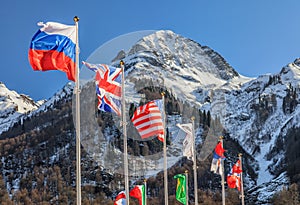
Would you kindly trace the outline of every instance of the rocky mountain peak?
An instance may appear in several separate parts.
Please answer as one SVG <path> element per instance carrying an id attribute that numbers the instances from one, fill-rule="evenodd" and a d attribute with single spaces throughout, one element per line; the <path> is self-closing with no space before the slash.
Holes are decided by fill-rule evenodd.
<path id="1" fill-rule="evenodd" d="M 294 60 L 294 62 L 288 64 L 282 68 L 279 74 L 281 81 L 285 84 L 289 84 L 289 88 L 291 86 L 295 88 L 299 88 L 300 84 L 299 82 L 300 76 L 300 59 L 298 58 Z"/>
<path id="2" fill-rule="evenodd" d="M 201 72 L 209 73 L 222 80 L 229 80 L 235 77 L 239 77 L 239 75 L 225 60 L 222 56 L 213 50 L 206 46 L 202 46 L 198 43 L 192 40 L 177 34 L 172 31 L 168 30 L 162 30 L 154 33 L 150 35 L 144 37 L 134 45 L 128 53 L 128 56 L 132 56 L 137 55 L 141 57 L 141 55 L 150 55 L 150 53 L 154 54 L 156 59 L 160 59 L 160 63 L 166 67 L 173 67 L 177 66 L 188 71 L 188 70 L 195 69 Z"/>
<path id="3" fill-rule="evenodd" d="M 30 112 L 37 109 L 40 105 L 37 103 L 28 96 L 24 94 L 18 94 L 17 92 L 10 90 L 6 87 L 4 83 L 0 83 L 0 133 L 6 130 L 22 115 Z"/>

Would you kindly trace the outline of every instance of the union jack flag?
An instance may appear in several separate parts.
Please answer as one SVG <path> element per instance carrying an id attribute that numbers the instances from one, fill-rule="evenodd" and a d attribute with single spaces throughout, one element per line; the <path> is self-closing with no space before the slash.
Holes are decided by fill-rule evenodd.
<path id="1" fill-rule="evenodd" d="M 118 115 L 120 116 L 121 114 L 121 99 L 122 95 L 121 90 L 121 72 L 122 72 L 121 68 L 117 68 L 103 64 L 92 64 L 85 62 L 82 63 L 88 67 L 92 71 L 96 72 L 95 80 L 96 88 L 96 92 L 98 100 L 98 109 L 102 111 L 109 112 L 114 112 Z"/>

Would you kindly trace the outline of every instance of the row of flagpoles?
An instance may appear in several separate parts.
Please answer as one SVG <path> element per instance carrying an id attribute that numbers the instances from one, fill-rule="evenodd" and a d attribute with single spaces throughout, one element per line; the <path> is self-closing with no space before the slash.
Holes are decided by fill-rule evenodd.
<path id="1" fill-rule="evenodd" d="M 67 74 L 68 79 L 75 82 L 76 108 L 75 126 L 76 132 L 76 196 L 77 205 L 81 205 L 81 185 L 80 152 L 80 95 L 79 68 L 78 17 L 74 17 L 75 26 L 70 26 L 54 22 L 42 23 L 37 24 L 43 27 L 34 35 L 31 42 L 28 56 L 30 64 L 34 70 L 44 71 L 51 70 L 60 70 Z M 124 62 L 120 61 L 120 69 L 101 64 L 94 65 L 84 62 L 87 67 L 96 72 L 95 79 L 98 101 L 98 109 L 107 112 L 113 112 L 120 116 L 122 120 L 124 151 L 124 163 L 125 191 L 117 196 L 116 202 L 120 196 L 133 196 L 137 198 L 141 196 L 140 205 L 146 205 L 146 181 L 141 185 L 137 185 L 133 190 L 129 191 L 129 181 L 127 147 L 127 140 L 125 98 L 125 75 Z M 145 138 L 156 135 L 159 140 L 163 142 L 164 170 L 164 191 L 165 205 L 168 205 L 168 187 L 166 141 L 166 135 L 165 130 L 166 118 L 164 108 L 164 95 L 162 92 L 162 99 L 154 100 L 144 105 L 137 108 L 131 120 L 141 137 Z M 177 125 L 187 134 L 183 142 L 183 155 L 191 158 L 193 162 L 194 178 L 195 204 L 198 204 L 197 183 L 197 171 L 194 126 L 194 120 L 192 117 L 192 123 Z M 225 190 L 224 186 L 225 182 L 224 175 L 224 152 L 222 139 L 221 138 L 215 149 L 211 169 L 213 171 L 220 174 L 222 179 L 222 199 L 223 205 L 225 205 Z M 229 187 L 234 188 L 238 188 L 241 192 L 242 205 L 244 202 L 244 198 L 242 180 L 242 161 L 241 156 L 232 169 L 231 174 L 227 179 Z M 177 200 L 184 204 L 188 204 L 188 198 L 187 173 L 174 176 L 178 181 L 177 185 L 176 196 Z M 142 121 L 145 117 L 149 120 L 145 125 Z M 129 205 L 129 197 L 125 201 L 126 205 Z M 149 128 L 149 121 L 155 122 Z M 140 194 L 135 193 L 140 191 Z"/>
<path id="2" fill-rule="evenodd" d="M 221 136 L 215 148 L 213 153 L 213 157 L 211 165 L 211 171 L 221 176 L 222 196 L 222 205 L 225 205 L 225 184 L 224 163 L 225 158 L 224 154 L 225 150 L 223 147 L 223 137 Z M 238 160 L 233 166 L 230 173 L 227 177 L 227 183 L 229 188 L 237 188 L 240 192 L 240 196 L 242 204 L 243 205 L 244 205 L 244 192 L 243 187 L 242 166 L 242 154 L 239 154 L 239 158 Z"/>
<path id="3" fill-rule="evenodd" d="M 222 191 L 222 204 L 225 205 L 225 191 L 224 184 L 225 186 L 224 173 L 224 152 L 222 139 L 221 137 L 214 150 L 214 155 L 211 166 L 211 171 L 221 175 Z M 243 205 L 245 204 L 244 199 L 243 183 L 242 172 L 242 155 L 240 153 L 239 157 L 236 163 L 233 165 L 229 175 L 227 177 L 227 183 L 229 188 L 236 188 L 240 192 L 241 204 Z M 173 178 L 177 180 L 176 193 L 175 191 L 176 200 L 185 205 L 189 204 L 188 179 L 188 172 L 186 169 L 185 173 L 175 175 Z M 144 180 L 144 185 L 136 185 L 129 193 L 129 196 L 133 197 L 138 199 L 140 205 L 147 205 L 147 195 L 146 180 Z M 128 199 L 126 197 L 127 196 L 122 190 L 117 196 L 114 202 L 114 205 L 124 205 Z M 195 199 L 194 204 L 198 205 L 198 195 L 196 185 L 194 189 L 195 193 L 194 192 Z M 185 127 L 189 127 L 189 124 L 178 125 L 182 128 Z M 197 183 L 197 177 L 194 177 L 194 185 L 198 184 Z M 196 161 L 193 162 L 196 164 Z M 195 168 L 194 171 L 195 174 Z"/>
<path id="4" fill-rule="evenodd" d="M 76 129 L 76 197 L 77 205 L 81 205 L 81 185 L 80 152 L 80 103 L 79 60 L 78 27 L 79 17 L 74 17 L 75 26 L 70 26 L 54 22 L 38 23 L 42 28 L 38 30 L 32 39 L 28 55 L 29 61 L 33 69 L 38 71 L 59 70 L 65 72 L 70 80 L 75 81 L 76 109 L 75 123 Z M 124 62 L 120 63 L 121 69 L 117 69 L 103 64 L 95 65 L 84 63 L 87 67 L 96 72 L 95 78 L 98 98 L 98 109 L 108 112 L 114 112 L 119 115 L 122 114 L 122 122 L 124 142 L 124 165 L 125 187 L 125 195 L 129 195 L 128 165 L 127 148 L 126 114 L 125 107 L 125 96 L 120 94 L 125 92 Z M 164 142 L 164 159 L 165 178 L 167 177 L 166 144 L 164 126 L 165 121 L 164 117 L 164 113 L 160 114 L 160 119 L 160 126 L 155 125 L 155 131 L 150 131 L 149 127 L 145 130 L 143 127 L 138 130 L 142 138 L 158 135 L 158 139 Z M 153 107 L 157 107 L 157 111 L 161 111 L 164 106 L 164 95 L 162 95 L 163 100 L 157 100 L 149 103 L 143 108 L 134 113 L 132 120 L 136 120 L 138 124 L 142 115 L 141 110 L 153 109 Z M 118 86 L 118 82 L 115 80 L 120 77 L 119 73 L 122 73 L 121 86 Z M 167 179 L 165 179 L 165 193 L 166 203 L 167 205 Z M 150 115 L 150 118 L 157 116 L 157 112 Z M 104 84 L 108 87 L 103 87 L 102 81 Z M 129 205 L 129 199 L 125 203 Z M 120 109 L 120 103 L 122 105 L 121 112 Z M 121 103 L 116 102 L 121 100 Z"/>

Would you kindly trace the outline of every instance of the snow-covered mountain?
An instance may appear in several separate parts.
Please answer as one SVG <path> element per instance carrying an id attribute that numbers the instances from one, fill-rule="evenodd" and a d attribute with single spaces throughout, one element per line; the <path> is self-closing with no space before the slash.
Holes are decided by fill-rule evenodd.
<path id="1" fill-rule="evenodd" d="M 286 65 L 279 74 L 261 76 L 256 79 L 244 84 L 238 92 L 233 92 L 225 96 L 227 100 L 226 112 L 231 114 L 224 118 L 224 122 L 227 130 L 231 133 L 234 138 L 238 140 L 245 150 L 254 155 L 260 164 L 260 173 L 258 176 L 258 184 L 270 181 L 273 177 L 269 172 L 277 166 L 282 166 L 283 157 L 281 152 L 272 154 L 272 159 L 268 159 L 268 155 L 276 145 L 276 141 L 279 136 L 285 136 L 288 129 L 294 126 L 299 127 L 299 111 L 300 107 L 298 106 L 299 98 L 300 73 L 299 60 L 294 61 L 296 62 Z M 290 105 L 286 106 L 284 101 L 288 98 Z M 291 102 L 296 104 L 291 106 Z"/>
<path id="2" fill-rule="evenodd" d="M 290 128 L 299 126 L 299 78 L 300 71 L 298 59 L 284 67 L 279 73 L 260 76 L 256 78 L 249 78 L 238 74 L 217 52 L 190 39 L 185 38 L 171 31 L 160 31 L 140 39 L 128 52 L 122 51 L 114 58 L 112 64 L 117 66 L 120 60 L 125 61 L 126 75 L 126 101 L 138 103 L 141 99 L 139 92 L 147 86 L 156 86 L 169 91 L 178 101 L 203 111 L 209 111 L 214 118 L 218 118 L 231 139 L 236 140 L 248 155 L 254 157 L 255 161 L 250 164 L 257 174 L 257 178 L 246 176 L 245 178 L 248 183 L 249 192 L 253 191 L 253 195 L 257 196 L 260 201 L 267 202 L 273 194 L 289 182 L 284 169 L 286 165 L 285 148 L 277 146 L 279 142 L 288 140 L 284 137 Z M 192 110 L 187 110 L 179 106 L 180 119 L 169 118 L 168 128 L 176 134 L 173 121 L 179 122 L 186 121 L 194 114 Z M 170 161 L 168 165 L 172 166 L 180 158 L 178 146 L 173 143 L 174 147 L 170 146 L 168 152 Z M 213 148 L 210 144 L 198 139 L 197 141 L 204 144 L 198 157 L 201 161 L 207 158 Z M 144 166 L 150 170 L 154 170 L 153 160 Z M 101 141 L 101 148 L 104 153 L 108 152 L 107 145 Z M 101 159 L 112 163 L 111 159 L 122 159 L 119 157 Z M 122 161 L 114 163 L 117 168 L 121 165 Z M 260 187 L 252 191 L 257 185 L 265 190 L 259 191 Z M 173 142 L 179 142 L 180 140 L 173 138 Z M 198 130 L 198 138 L 202 130 Z M 107 156 L 112 156 L 111 151 Z M 96 143 L 92 139 L 91 144 Z M 212 126 L 210 130 L 215 130 Z M 94 133 L 96 137 L 99 133 Z M 275 183 L 277 187 L 272 187 Z M 129 160 L 132 162 L 137 160 Z"/>
<path id="3" fill-rule="evenodd" d="M 300 126 L 299 119 L 300 105 L 298 107 L 300 86 L 300 60 L 298 59 L 286 66 L 277 74 L 260 76 L 256 78 L 249 78 L 239 75 L 218 53 L 207 47 L 169 31 L 160 31 L 145 37 L 136 43 L 132 48 L 122 59 L 126 63 L 127 75 L 126 90 L 130 90 L 134 87 L 137 91 L 148 84 L 157 85 L 165 88 L 175 95 L 178 100 L 192 105 L 201 110 L 209 110 L 214 118 L 219 117 L 223 126 L 233 140 L 237 140 L 247 153 L 255 157 L 256 161 L 252 166 L 257 170 L 258 179 L 254 182 L 258 185 L 268 184 L 279 176 L 283 185 L 289 182 L 279 170 L 286 164 L 284 155 L 285 151 L 276 149 L 279 138 L 283 140 L 289 128 Z M 121 59 L 116 58 L 115 64 Z M 282 187 L 277 185 L 277 191 Z"/>
<path id="4" fill-rule="evenodd" d="M 141 39 L 127 51 L 122 51 L 113 59 L 112 65 L 118 65 L 121 59 L 125 62 L 126 74 L 126 103 L 139 103 L 144 96 L 140 92 L 149 86 L 160 88 L 167 91 L 177 100 L 178 112 L 168 116 L 168 127 L 171 137 L 171 144 L 168 148 L 168 166 L 171 167 L 176 164 L 181 157 L 182 138 L 177 138 L 178 129 L 176 123 L 184 123 L 200 111 L 210 112 L 213 119 L 218 119 L 229 138 L 239 144 L 247 155 L 254 158 L 247 161 L 247 166 L 251 166 L 255 173 L 251 176 L 245 171 L 246 190 L 250 198 L 257 198 L 260 203 L 267 203 L 274 193 L 290 182 L 286 172 L 286 151 L 284 144 L 289 140 L 285 137 L 291 128 L 300 128 L 300 108 L 299 104 L 300 80 L 300 60 L 298 59 L 282 68 L 280 72 L 252 78 L 242 76 L 229 65 L 222 56 L 210 48 L 170 31 L 159 31 Z M 112 168 L 108 172 L 122 171 L 122 153 L 113 142 L 113 138 L 116 134 L 116 129 L 104 127 L 95 130 L 99 123 L 95 110 L 94 87 L 87 83 L 83 87 L 81 93 L 81 132 L 82 144 L 93 158 L 106 168 Z M 30 111 L 29 116 L 33 117 L 53 109 L 56 102 L 70 96 L 72 91 L 72 84 L 68 84 L 50 99 L 42 104 L 33 102 L 29 97 L 8 90 L 4 85 L 0 83 L 0 133 L 7 130 L 15 122 L 19 121 L 19 117 Z M 198 158 L 200 162 L 204 161 L 210 156 L 219 134 L 223 134 L 212 122 L 206 138 L 203 138 L 203 129 L 196 122 L 197 143 L 202 146 L 198 153 Z M 140 158 L 144 172 L 143 176 L 153 176 L 161 170 L 161 155 L 148 157 L 133 157 L 129 160 L 131 172 L 136 172 L 136 167 Z M 134 129 L 129 129 L 130 135 L 134 136 Z M 119 126 L 116 122 L 114 126 Z M 140 146 L 145 146 L 141 142 Z"/>
<path id="5" fill-rule="evenodd" d="M 171 31 L 159 31 L 143 38 L 134 45 L 123 60 L 126 64 L 127 73 L 129 80 L 126 82 L 131 86 L 130 82 L 134 82 L 139 79 L 143 79 L 143 83 L 148 80 L 153 81 L 161 86 L 165 86 L 169 89 L 179 98 L 184 98 L 191 103 L 202 107 L 206 98 L 210 95 L 210 91 L 222 87 L 230 90 L 239 88 L 241 84 L 252 79 L 240 75 L 227 63 L 221 55 L 206 46 L 202 46 L 198 43 L 190 39 L 185 38 Z M 115 63 L 117 64 L 120 59 L 116 58 Z"/>
<path id="6" fill-rule="evenodd" d="M 183 37 L 171 31 L 159 31 L 143 38 L 139 41 L 127 52 L 121 51 L 114 60 L 113 64 L 118 65 L 120 60 L 125 61 L 126 75 L 126 99 L 127 103 L 134 103 L 138 104 L 141 99 L 139 91 L 148 86 L 153 86 L 168 90 L 179 101 L 193 107 L 197 110 L 211 110 L 211 105 L 210 98 L 213 98 L 215 90 L 225 90 L 229 92 L 232 90 L 239 89 L 242 84 L 252 79 L 240 75 L 217 53 L 211 49 L 192 40 Z M 82 136 L 84 139 L 82 143 L 93 153 L 100 149 L 100 153 L 105 153 L 104 158 L 102 154 L 98 155 L 94 154 L 95 159 L 104 164 L 108 162 L 116 167 L 121 167 L 122 163 L 122 153 L 112 149 L 108 143 L 110 138 L 109 136 L 101 136 L 98 129 L 90 130 L 90 127 L 95 127 L 95 121 L 91 120 L 91 116 L 94 112 L 94 107 L 90 106 L 93 102 L 93 99 L 88 99 L 89 92 L 94 92 L 94 87 L 86 93 L 82 92 L 82 103 L 81 107 L 85 112 L 80 115 L 84 119 L 81 125 L 83 131 Z M 157 158 L 161 159 L 161 156 L 149 156 L 142 159 L 146 165 L 143 171 L 147 170 L 150 174 L 157 173 L 162 169 L 162 163 L 157 162 Z M 192 117 L 193 109 L 183 111 L 177 110 L 184 116 L 176 120 L 170 116 L 168 127 L 175 138 L 178 131 L 176 127 L 176 123 L 184 122 Z M 169 156 L 169 160 L 168 167 L 173 166 L 181 157 L 181 144 L 174 143 L 168 148 Z M 204 155 L 203 160 L 210 154 L 213 147 L 208 147 Z M 133 162 L 140 161 L 134 155 L 128 162 Z M 215 107 L 220 101 L 213 102 Z M 173 139 L 180 143 L 180 139 Z M 132 137 L 134 133 L 128 134 Z M 128 130 L 132 130 L 129 126 Z M 199 142 L 203 140 L 198 139 Z"/>
<path id="7" fill-rule="evenodd" d="M 5 131 L 6 131 L 16 123 L 18 122 L 22 123 L 23 120 L 29 117 L 36 115 L 40 112 L 46 112 L 48 108 L 52 108 L 55 103 L 61 99 L 72 94 L 73 90 L 73 83 L 68 83 L 60 90 L 55 93 L 52 97 L 47 100 L 41 100 L 36 102 L 31 98 L 27 95 L 22 94 L 18 94 L 16 91 L 12 91 L 7 88 L 4 83 L 0 83 L 0 134 Z"/>
<path id="8" fill-rule="evenodd" d="M 9 90 L 4 84 L 0 82 L 0 133 L 7 130 L 8 128 L 16 122 L 20 120 L 21 117 L 25 115 L 25 114 L 37 109 L 39 107 L 41 102 L 34 102 L 29 96 L 22 94 L 18 94 L 17 92 Z"/>

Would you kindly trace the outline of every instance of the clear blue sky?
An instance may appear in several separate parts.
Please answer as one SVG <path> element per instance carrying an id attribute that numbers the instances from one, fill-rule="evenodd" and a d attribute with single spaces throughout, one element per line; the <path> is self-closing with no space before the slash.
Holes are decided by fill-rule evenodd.
<path id="1" fill-rule="evenodd" d="M 38 72 L 31 69 L 27 59 L 29 45 L 32 37 L 39 28 L 36 24 L 40 21 L 53 21 L 68 24 L 73 24 L 73 18 L 76 14 L 80 18 L 79 26 L 80 61 L 85 60 L 91 55 L 93 51 L 106 42 L 120 35 L 141 30 L 156 30 L 167 29 L 196 41 L 202 45 L 206 45 L 221 54 L 236 71 L 243 75 L 252 77 L 267 73 L 278 73 L 282 67 L 300 57 L 300 0 L 253 0 L 249 1 L 233 0 L 191 0 L 187 1 L 173 0 L 154 0 L 148 1 L 134 0 L 106 0 L 76 0 L 72 1 L 60 0 L 43 1 L 37 0 L 5 0 L 0 3 L 0 23 L 1 31 L 0 46 L 1 73 L 0 79 L 9 89 L 31 96 L 34 100 L 47 99 L 60 89 L 68 82 L 64 73 L 58 71 Z"/>

